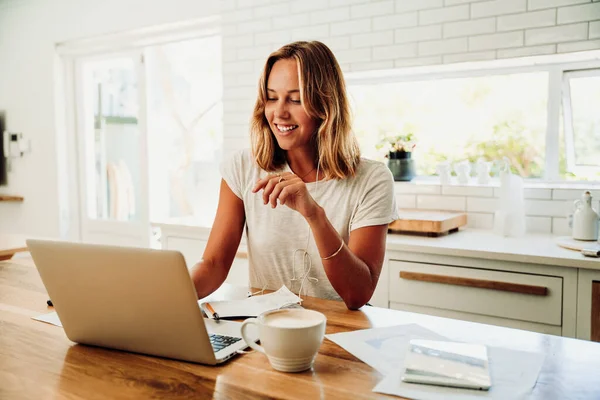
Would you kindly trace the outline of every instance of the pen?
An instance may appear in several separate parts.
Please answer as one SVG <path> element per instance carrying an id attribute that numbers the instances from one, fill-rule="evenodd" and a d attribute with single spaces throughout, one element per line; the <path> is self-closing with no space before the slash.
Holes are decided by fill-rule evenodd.
<path id="1" fill-rule="evenodd" d="M 205 306 L 208 311 L 212 314 L 212 316 L 215 320 L 219 320 L 220 317 L 219 316 L 214 310 L 210 304 L 211 303 L 205 303 Z"/>

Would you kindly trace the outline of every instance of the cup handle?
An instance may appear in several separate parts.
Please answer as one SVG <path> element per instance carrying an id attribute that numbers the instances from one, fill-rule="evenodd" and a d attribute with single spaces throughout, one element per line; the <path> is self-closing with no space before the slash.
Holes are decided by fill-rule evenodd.
<path id="1" fill-rule="evenodd" d="M 249 318 L 251 319 L 247 319 L 242 323 L 241 330 L 241 336 L 248 346 L 255 350 L 264 354 L 266 354 L 265 351 L 263 347 L 257 344 L 253 340 L 249 340 L 246 335 L 246 327 L 249 325 L 255 325 L 258 329 L 257 319 L 255 318 Z"/>

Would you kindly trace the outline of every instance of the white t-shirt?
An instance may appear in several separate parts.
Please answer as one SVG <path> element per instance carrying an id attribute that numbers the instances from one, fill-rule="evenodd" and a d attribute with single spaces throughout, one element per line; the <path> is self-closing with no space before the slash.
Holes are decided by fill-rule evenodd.
<path id="1" fill-rule="evenodd" d="M 297 294 L 301 284 L 301 278 L 307 275 L 302 288 L 302 295 L 338 300 L 342 300 L 328 280 L 312 233 L 308 245 L 308 253 L 312 262 L 310 270 L 303 260 L 303 253 L 296 249 L 306 249 L 307 240 L 309 235 L 309 225 L 301 214 L 285 206 L 278 205 L 274 210 L 269 204 L 263 204 L 262 191 L 252 194 L 252 189 L 258 180 L 269 174 L 255 163 L 250 150 L 243 150 L 235 153 L 221 164 L 222 177 L 236 196 L 243 200 L 246 220 L 246 229 L 250 274 L 250 286 L 256 288 L 279 289 L 283 284 Z M 328 219 L 347 244 L 350 231 L 363 227 L 387 224 L 398 218 L 391 171 L 382 163 L 367 159 L 361 159 L 356 176 L 340 180 L 331 180 L 307 183 L 308 192 L 324 210 Z M 281 171 L 291 171 L 287 163 Z"/>

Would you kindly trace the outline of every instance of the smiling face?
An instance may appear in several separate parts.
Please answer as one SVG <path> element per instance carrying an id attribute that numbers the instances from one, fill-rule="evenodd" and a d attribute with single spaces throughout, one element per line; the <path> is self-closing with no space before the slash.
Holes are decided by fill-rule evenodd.
<path id="1" fill-rule="evenodd" d="M 280 59 L 274 63 L 267 81 L 267 99 L 264 113 L 271 129 L 280 147 L 287 151 L 301 149 L 312 151 L 310 147 L 311 139 L 317 128 L 317 121 L 308 115 L 301 102 L 297 60 L 293 59 Z"/>

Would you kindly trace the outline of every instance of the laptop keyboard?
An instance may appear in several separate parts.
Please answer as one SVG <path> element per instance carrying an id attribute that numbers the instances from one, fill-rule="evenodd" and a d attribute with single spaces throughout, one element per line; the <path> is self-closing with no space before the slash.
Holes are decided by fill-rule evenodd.
<path id="1" fill-rule="evenodd" d="M 242 339 L 238 337 L 233 337 L 222 335 L 213 334 L 209 334 L 211 344 L 215 352 L 217 352 L 232 344 L 234 344 Z"/>

